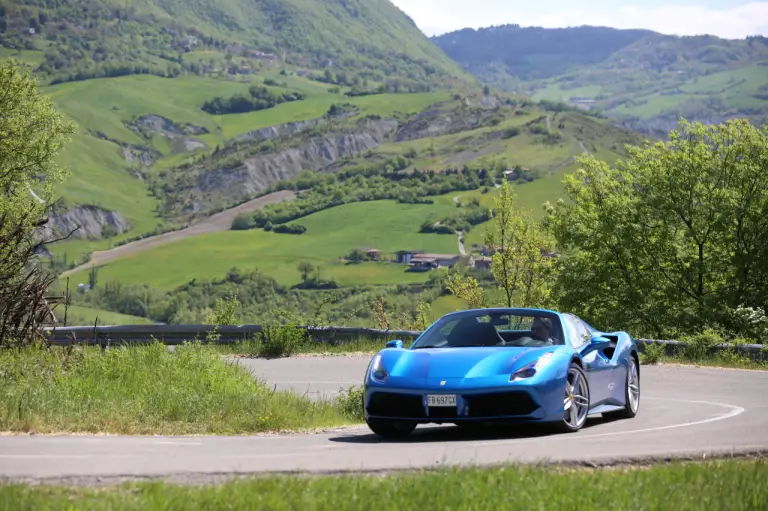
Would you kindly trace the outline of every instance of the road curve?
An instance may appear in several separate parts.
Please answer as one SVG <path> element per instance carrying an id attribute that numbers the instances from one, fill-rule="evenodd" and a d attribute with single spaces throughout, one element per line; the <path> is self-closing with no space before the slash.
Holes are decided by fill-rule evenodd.
<path id="1" fill-rule="evenodd" d="M 292 190 L 282 190 L 254 199 L 212 215 L 186 228 L 157 235 L 135 241 L 116 247 L 107 250 L 94 252 L 89 262 L 61 273 L 61 277 L 66 277 L 78 272 L 124 257 L 162 245 L 197 235 L 229 230 L 235 217 L 241 214 L 253 212 L 267 205 L 293 199 L 296 195 Z"/>
<path id="2" fill-rule="evenodd" d="M 768 450 L 768 372 L 665 366 L 641 367 L 642 392 L 640 413 L 633 419 L 609 422 L 596 415 L 576 434 L 545 434 L 535 428 L 494 430 L 470 434 L 452 426 L 420 426 L 409 439 L 383 442 L 364 427 L 340 429 L 316 434 L 231 437 L 34 436 L 0 436 L 0 479 L 78 484 L 104 484 L 128 479 L 161 478 L 179 482 L 215 481 L 230 475 L 270 472 L 382 471 L 446 465 L 544 461 L 606 462 L 618 459 Z M 361 383 L 368 357 L 298 357 L 274 361 L 250 360 L 243 362 L 255 375 L 280 387 L 313 397 L 332 396 L 339 388 Z"/>

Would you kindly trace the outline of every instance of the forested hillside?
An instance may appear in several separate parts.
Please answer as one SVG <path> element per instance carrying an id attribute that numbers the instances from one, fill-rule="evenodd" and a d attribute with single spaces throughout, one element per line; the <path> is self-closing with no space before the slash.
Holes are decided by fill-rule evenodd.
<path id="1" fill-rule="evenodd" d="M 461 74 L 461 70 L 425 37 L 408 17 L 386 0 L 140 0 L 128 2 L 120 0 L 32 0 L 28 1 L 2 0 L 0 4 L 0 45 L 30 50 L 39 64 L 39 70 L 53 80 L 62 81 L 140 73 L 176 76 L 186 71 L 196 74 L 211 74 L 218 54 L 226 57 L 225 73 L 251 72 L 277 64 L 289 63 L 299 66 L 359 71 L 359 79 L 382 80 L 386 77 L 399 77 L 422 81 Z"/>

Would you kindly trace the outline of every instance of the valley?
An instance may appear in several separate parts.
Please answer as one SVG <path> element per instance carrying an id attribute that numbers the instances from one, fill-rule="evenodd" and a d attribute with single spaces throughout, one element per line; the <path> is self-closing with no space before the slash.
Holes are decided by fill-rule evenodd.
<path id="1" fill-rule="evenodd" d="M 531 95 L 536 99 L 563 103 L 586 110 L 595 109 L 633 129 L 661 137 L 676 127 L 681 116 L 692 121 L 719 123 L 732 118 L 747 118 L 758 124 L 768 118 L 768 38 L 758 36 L 737 40 L 723 39 L 713 36 L 676 37 L 645 30 L 621 30 L 604 27 L 576 27 L 557 29 L 504 25 L 476 30 L 465 29 L 435 37 L 433 41 L 467 70 L 484 82 L 510 92 Z"/>
<path id="2" fill-rule="evenodd" d="M 60 286 L 90 285 L 90 296 L 74 296 L 79 304 L 157 321 L 201 321 L 214 298 L 202 298 L 183 312 L 117 305 L 106 296 L 108 285 L 170 299 L 191 283 L 224 287 L 234 269 L 275 290 L 287 308 L 303 315 L 333 294 L 341 311 L 354 294 L 384 297 L 394 314 L 423 298 L 440 310 L 445 299 L 444 270 L 414 271 L 395 261 L 398 251 L 417 251 L 454 258 L 482 281 L 489 272 L 473 266 L 484 254 L 485 231 L 501 184 L 509 180 L 518 195 L 517 205 L 541 219 L 545 202 L 555 202 L 564 195 L 563 177 L 577 169 L 576 157 L 588 153 L 610 164 L 625 155 L 625 147 L 661 137 L 678 118 L 670 109 L 718 96 L 719 113 L 761 111 L 762 41 L 721 43 L 739 58 L 722 65 L 713 49 L 710 64 L 697 64 L 699 46 L 645 31 L 513 29 L 462 31 L 429 40 L 407 17 L 384 0 L 332 2 L 321 0 L 260 1 L 253 12 L 238 1 L 189 6 L 176 2 L 141 2 L 127 9 L 110 0 L 95 0 L 78 13 L 71 2 L 25 6 L 6 0 L 2 2 L 9 21 L 0 35 L 0 57 L 15 57 L 41 81 L 42 90 L 79 128 L 58 161 L 71 171 L 52 216 L 52 225 L 70 237 L 46 248 Z M 683 55 L 675 65 L 660 63 L 646 43 Z M 477 60 L 477 41 L 494 44 L 491 61 Z M 329 37 L 332 18 L 344 22 L 344 29 Z M 352 262 L 350 257 L 373 249 L 382 251 Z M 247 319 L 263 319 L 263 303 Z M 515 55 L 501 51 L 514 40 Z M 640 77 L 648 65 L 658 70 Z"/>

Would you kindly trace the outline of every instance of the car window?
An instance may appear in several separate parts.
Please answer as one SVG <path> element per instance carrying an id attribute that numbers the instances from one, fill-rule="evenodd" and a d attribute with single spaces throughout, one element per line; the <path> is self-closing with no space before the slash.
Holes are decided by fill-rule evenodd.
<path id="1" fill-rule="evenodd" d="M 566 328 L 574 348 L 580 348 L 590 341 L 591 337 L 591 334 L 587 326 L 581 320 L 570 314 L 564 314 L 563 316 L 565 320 Z"/>
<path id="2" fill-rule="evenodd" d="M 561 323 L 557 315 L 542 311 L 531 314 L 523 312 L 511 312 L 502 310 L 489 312 L 483 311 L 469 311 L 456 316 L 444 317 L 424 333 L 413 345 L 411 349 L 445 347 L 498 346 L 526 346 L 563 345 L 564 340 Z"/>

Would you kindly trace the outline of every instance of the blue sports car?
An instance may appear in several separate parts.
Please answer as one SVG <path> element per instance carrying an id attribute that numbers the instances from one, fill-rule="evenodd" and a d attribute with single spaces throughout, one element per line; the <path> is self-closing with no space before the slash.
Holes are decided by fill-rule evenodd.
<path id="1" fill-rule="evenodd" d="M 633 337 L 624 331 L 600 332 L 575 315 L 547 310 L 522 308 L 493 308 L 466 310 L 445 315 L 427 329 L 406 350 L 400 340 L 390 342 L 370 362 L 365 376 L 363 406 L 367 424 L 373 432 L 384 437 L 406 436 L 420 423 L 453 423 L 460 426 L 482 423 L 515 422 L 537 422 L 550 424 L 565 432 L 579 431 L 585 423 L 587 415 L 595 413 L 622 418 L 632 418 L 638 413 L 640 394 L 640 369 L 637 346 Z"/>

